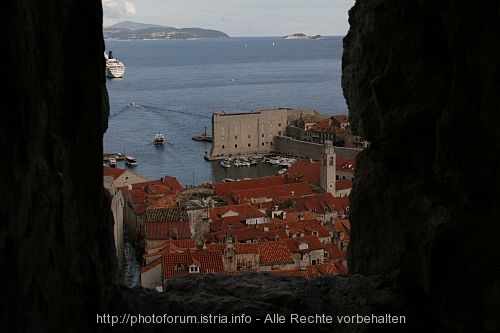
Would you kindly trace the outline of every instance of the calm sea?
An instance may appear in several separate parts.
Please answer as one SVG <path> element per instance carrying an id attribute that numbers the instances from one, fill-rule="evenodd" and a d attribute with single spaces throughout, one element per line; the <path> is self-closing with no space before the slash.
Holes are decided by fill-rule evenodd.
<path id="1" fill-rule="evenodd" d="M 276 173 L 276 167 L 264 165 L 224 169 L 215 162 L 204 161 L 204 153 L 210 151 L 211 143 L 193 141 L 192 137 L 203 133 L 206 128 L 211 135 L 211 116 L 214 111 L 245 112 L 274 107 L 313 108 L 322 114 L 347 114 L 347 109 L 340 86 L 341 72 L 342 37 L 327 37 L 321 40 L 287 40 L 277 37 L 188 40 L 124 41 L 106 40 L 106 51 L 112 50 L 114 57 L 124 62 L 126 66 L 125 78 L 119 79 L 107 79 L 107 87 L 110 98 L 110 116 L 108 129 L 104 136 L 104 153 L 126 153 L 137 158 L 139 164 L 130 170 L 151 180 L 167 175 L 176 177 L 184 185 L 199 184 L 205 182 L 218 182 L 225 178 L 260 177 Z M 165 135 L 166 141 L 165 147 L 156 147 L 153 143 L 154 134 L 160 132 Z M 126 168 L 120 162 L 117 167 Z"/>

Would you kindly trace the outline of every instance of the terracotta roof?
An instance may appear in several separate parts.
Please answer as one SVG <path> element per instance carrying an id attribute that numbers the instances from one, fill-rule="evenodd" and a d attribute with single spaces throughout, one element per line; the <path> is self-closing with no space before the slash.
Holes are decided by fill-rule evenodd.
<path id="1" fill-rule="evenodd" d="M 314 266 L 318 271 L 320 275 L 346 275 L 347 273 L 347 267 L 346 267 L 341 263 L 337 261 L 326 261 L 326 262 Z"/>
<path id="2" fill-rule="evenodd" d="M 204 251 L 203 252 L 176 254 L 165 254 L 163 257 L 163 273 L 164 279 L 169 279 L 178 276 L 189 274 L 189 266 L 192 264 L 198 265 L 200 274 L 208 274 L 210 273 L 225 272 L 221 253 Z"/>
<path id="3" fill-rule="evenodd" d="M 307 130 L 307 131 L 311 132 L 322 133 L 328 133 L 336 135 L 345 134 L 345 129 L 336 126 L 323 123 L 316 123 Z"/>
<path id="4" fill-rule="evenodd" d="M 152 251 L 156 251 L 156 253 L 162 252 L 164 250 L 168 252 L 173 251 L 177 254 L 181 249 L 183 253 L 184 252 L 191 252 L 196 251 L 197 247 L 195 241 L 192 239 L 169 239 L 150 246 L 145 247 L 145 252 Z"/>
<path id="5" fill-rule="evenodd" d="M 137 215 L 142 215 L 147 207 L 150 205 L 154 206 L 154 202 L 159 199 L 160 199 L 166 195 L 175 193 L 163 184 L 157 180 L 155 181 L 151 181 L 132 184 L 132 190 L 126 192 L 129 199 L 132 204 L 134 211 Z M 168 199 L 170 202 L 171 198 Z"/>
<path id="6" fill-rule="evenodd" d="M 146 210 L 146 222 L 170 222 L 189 221 L 189 217 L 186 210 L 182 208 L 178 207 L 173 207 L 169 208 L 154 208 Z"/>
<path id="7" fill-rule="evenodd" d="M 209 209 L 209 215 L 212 222 L 210 226 L 210 231 L 216 231 L 232 229 L 237 229 L 246 228 L 246 219 L 257 218 L 265 218 L 265 214 L 250 204 L 248 203 L 237 205 L 232 205 L 220 207 L 214 207 Z"/>
<path id="8" fill-rule="evenodd" d="M 286 223 L 291 233 L 295 231 L 302 231 L 306 235 L 310 235 L 318 237 L 330 237 L 330 232 L 327 226 L 321 225 L 320 221 L 316 219 L 309 219 L 311 220 L 291 221 Z"/>
<path id="9" fill-rule="evenodd" d="M 228 195 L 231 201 L 236 203 L 239 202 L 252 202 L 252 199 L 267 198 L 271 199 L 281 197 L 290 197 L 301 196 L 313 193 L 310 187 L 307 183 L 290 183 L 286 184 L 266 187 L 247 190 L 237 190 L 233 191 Z"/>
<path id="10" fill-rule="evenodd" d="M 336 158 L 336 170 L 338 171 L 355 173 L 354 172 L 356 162 L 356 158 L 355 157 L 351 158 L 339 156 L 337 153 Z"/>
<path id="11" fill-rule="evenodd" d="M 296 161 L 293 165 L 284 172 L 283 176 L 287 182 L 300 181 L 310 183 L 319 184 L 320 180 L 320 163 L 318 162 Z"/>
<path id="12" fill-rule="evenodd" d="M 243 204 L 223 206 L 221 207 L 214 207 L 209 209 L 209 215 L 212 220 L 217 220 L 234 216 L 237 216 L 241 221 L 245 220 L 249 218 L 261 217 L 265 217 L 265 214 L 255 207 L 248 203 L 243 203 Z"/>
<path id="13" fill-rule="evenodd" d="M 175 192 L 181 192 L 185 189 L 184 188 L 177 179 L 177 178 L 169 176 L 165 176 L 161 178 L 160 177 L 160 181 L 169 188 Z"/>
<path id="14" fill-rule="evenodd" d="M 150 198 L 147 203 L 147 209 L 164 208 L 168 208 L 177 207 L 177 195 L 174 193 L 165 193 L 164 195 L 158 198 Z"/>
<path id="15" fill-rule="evenodd" d="M 348 242 L 349 242 L 350 238 L 350 223 L 348 219 L 341 219 L 337 218 L 333 227 L 334 231 L 334 232 L 338 233 L 342 232 L 343 234 L 343 240 L 341 241 Z"/>
<path id="16" fill-rule="evenodd" d="M 275 275 L 289 277 L 295 277 L 304 278 L 310 280 L 310 279 L 314 279 L 320 276 L 320 275 L 317 270 L 314 266 L 307 266 L 302 269 L 298 268 L 296 269 L 292 269 L 272 270 L 268 272 L 271 273 Z"/>
<path id="17" fill-rule="evenodd" d="M 276 265 L 293 264 L 294 260 L 292 255 L 288 249 L 283 243 L 277 242 L 267 242 L 263 243 L 258 243 L 257 245 L 259 250 L 260 258 L 260 265 Z"/>
<path id="18" fill-rule="evenodd" d="M 294 209 L 287 209 L 286 212 L 286 216 L 284 220 L 285 221 L 287 222 L 292 221 L 297 221 L 300 219 L 308 220 L 317 219 L 319 218 L 320 214 L 315 212 L 309 211 L 297 211 Z"/>
<path id="19" fill-rule="evenodd" d="M 320 194 L 315 194 L 293 198 L 288 199 L 281 202 L 279 206 L 290 206 L 298 211 L 311 211 L 317 213 L 323 214 L 327 212 L 332 212 L 336 211 L 336 200 L 331 193 L 324 193 Z"/>
<path id="20" fill-rule="evenodd" d="M 312 251 L 324 249 L 324 244 L 320 242 L 317 236 L 305 236 L 298 238 L 290 238 L 281 240 L 279 241 L 286 245 L 290 252 L 295 253 L 306 253 Z M 304 243 L 308 245 L 307 249 L 300 249 L 299 246 Z"/>
<path id="21" fill-rule="evenodd" d="M 174 238 L 181 239 L 186 239 L 191 237 L 190 226 L 189 222 L 185 221 L 181 222 L 148 222 L 144 223 L 145 235 L 145 239 L 166 239 Z"/>
<path id="22" fill-rule="evenodd" d="M 349 123 L 349 117 L 346 115 L 334 115 L 330 118 L 333 118 L 338 121 L 338 122 L 342 124 L 343 123 Z"/>
<path id="23" fill-rule="evenodd" d="M 337 260 L 346 258 L 346 255 L 344 251 L 343 251 L 335 244 L 329 243 L 325 243 L 324 246 L 325 251 L 328 252 L 328 258 L 331 259 Z"/>
<path id="24" fill-rule="evenodd" d="M 335 185 L 335 189 L 338 190 L 344 190 L 352 188 L 352 181 L 348 179 L 344 179 L 346 180 L 340 180 L 336 181 Z"/>
<path id="25" fill-rule="evenodd" d="M 122 175 L 126 170 L 124 169 L 109 167 L 104 166 L 103 169 L 103 176 L 111 176 L 115 179 Z"/>
<path id="26" fill-rule="evenodd" d="M 231 236 L 234 242 L 244 242 L 251 241 L 255 239 L 259 239 L 263 237 L 264 232 L 263 228 L 259 228 L 258 225 L 251 225 L 253 226 L 237 229 L 226 229 L 221 231 L 211 232 L 204 235 L 206 241 L 219 242 L 224 241 L 227 236 Z"/>
<path id="27" fill-rule="evenodd" d="M 226 201 L 228 193 L 237 190 L 245 190 L 277 185 L 284 184 L 284 180 L 282 176 L 274 176 L 264 177 L 245 180 L 238 181 L 234 182 L 225 182 L 214 184 L 213 186 L 216 196 Z"/>

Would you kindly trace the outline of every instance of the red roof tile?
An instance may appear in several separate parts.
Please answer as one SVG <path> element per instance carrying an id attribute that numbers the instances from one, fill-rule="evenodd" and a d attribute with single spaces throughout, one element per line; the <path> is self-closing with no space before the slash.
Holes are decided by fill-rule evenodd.
<path id="1" fill-rule="evenodd" d="M 320 275 L 314 266 L 307 266 L 302 269 L 299 268 L 295 269 L 290 269 L 274 270 L 268 271 L 271 273 L 275 275 L 289 277 L 295 277 L 304 278 L 310 280 L 310 279 L 314 279 L 320 276 Z"/>
<path id="2" fill-rule="evenodd" d="M 257 243 L 258 247 L 260 256 L 260 264 L 265 265 L 278 265 L 293 264 L 294 260 L 292 255 L 288 249 L 283 243 L 277 242 L 266 242 L 264 243 Z"/>
<path id="3" fill-rule="evenodd" d="M 348 179 L 344 179 L 346 180 L 340 180 L 336 181 L 335 185 L 335 189 L 338 190 L 344 190 L 352 188 L 352 181 Z"/>
<path id="4" fill-rule="evenodd" d="M 160 181 L 170 189 L 174 191 L 175 192 L 181 192 L 185 189 L 184 188 L 177 179 L 177 178 L 169 176 L 165 176 L 161 178 L 160 177 Z"/>
<path id="5" fill-rule="evenodd" d="M 324 249 L 324 244 L 320 242 L 317 236 L 305 236 L 298 238 L 290 238 L 281 240 L 279 241 L 286 245 L 290 252 L 295 253 L 306 253 L 312 251 Z M 298 247 L 302 244 L 307 244 L 307 249 L 301 249 Z"/>
<path id="6" fill-rule="evenodd" d="M 340 249 L 336 244 L 328 243 L 327 242 L 324 246 L 325 251 L 328 252 L 328 258 L 331 259 L 338 260 L 347 258 L 345 252 Z"/>
<path id="7" fill-rule="evenodd" d="M 347 269 L 342 263 L 334 261 L 326 261 L 326 262 L 314 266 L 318 271 L 321 275 L 346 275 L 347 273 Z"/>
<path id="8" fill-rule="evenodd" d="M 126 170 L 124 169 L 109 167 L 105 167 L 104 165 L 103 170 L 103 176 L 111 176 L 115 179 L 122 175 Z"/>
<path id="9" fill-rule="evenodd" d="M 304 182 L 310 183 L 319 184 L 320 180 L 320 163 L 316 162 L 296 161 L 291 167 L 286 170 L 283 176 L 287 182 L 299 181 Z"/>
<path id="10" fill-rule="evenodd" d="M 192 252 L 196 251 L 197 247 L 195 241 L 192 239 L 170 239 L 151 246 L 147 246 L 145 249 L 146 252 L 152 251 L 154 253 L 160 253 L 164 251 L 172 253 L 187 252 Z"/>
<path id="11" fill-rule="evenodd" d="M 313 193 L 310 187 L 307 183 L 290 183 L 286 184 L 266 187 L 262 188 L 258 188 L 247 190 L 236 190 L 231 192 L 228 196 L 232 202 L 238 203 L 239 202 L 251 202 L 255 199 L 266 198 L 271 199 L 281 197 L 291 197 L 307 195 Z"/>
<path id="12" fill-rule="evenodd" d="M 355 173 L 354 172 L 356 162 L 356 158 L 352 158 L 344 157 L 337 155 L 336 158 L 336 170 L 338 171 Z"/>
<path id="13" fill-rule="evenodd" d="M 178 276 L 189 274 L 189 266 L 192 264 L 198 265 L 200 274 L 207 274 L 211 273 L 224 272 L 222 256 L 220 253 L 206 251 L 206 252 L 187 253 L 179 254 L 165 254 L 163 257 L 163 271 L 164 279 L 169 279 Z"/>
<path id="14" fill-rule="evenodd" d="M 145 233 L 145 238 L 153 240 L 156 239 L 168 239 L 173 238 L 184 239 L 191 238 L 191 235 L 189 222 L 184 221 L 182 222 L 148 222 L 144 223 Z"/>
<path id="15" fill-rule="evenodd" d="M 213 186 L 216 196 L 223 200 L 227 199 L 226 195 L 230 192 L 237 190 L 245 190 L 277 185 L 284 184 L 284 180 L 282 176 L 270 176 L 268 177 L 264 177 L 245 180 L 238 181 L 234 182 L 226 182 L 218 183 Z"/>

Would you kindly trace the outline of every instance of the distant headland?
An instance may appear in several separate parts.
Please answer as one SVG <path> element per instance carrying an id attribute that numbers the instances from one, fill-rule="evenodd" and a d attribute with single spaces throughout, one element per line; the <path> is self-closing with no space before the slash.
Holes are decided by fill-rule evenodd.
<path id="1" fill-rule="evenodd" d="M 287 39 L 313 39 L 311 40 L 319 39 L 323 39 L 323 36 L 319 35 L 312 36 L 308 36 L 302 33 L 296 33 L 292 35 L 287 35 L 282 38 Z"/>
<path id="2" fill-rule="evenodd" d="M 171 39 L 191 39 L 214 38 L 228 38 L 229 36 L 223 32 L 217 30 L 198 28 L 177 28 L 153 24 L 147 24 L 129 21 L 125 21 L 103 28 L 104 39 L 129 40 L 148 40 Z"/>

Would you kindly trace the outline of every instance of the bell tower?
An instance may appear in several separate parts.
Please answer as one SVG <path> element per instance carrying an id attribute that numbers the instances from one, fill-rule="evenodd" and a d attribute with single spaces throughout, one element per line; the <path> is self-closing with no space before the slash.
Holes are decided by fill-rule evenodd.
<path id="1" fill-rule="evenodd" d="M 320 185 L 323 190 L 328 193 L 335 195 L 336 168 L 336 156 L 333 145 L 332 141 L 326 140 L 323 145 L 322 158 L 320 169 Z"/>

